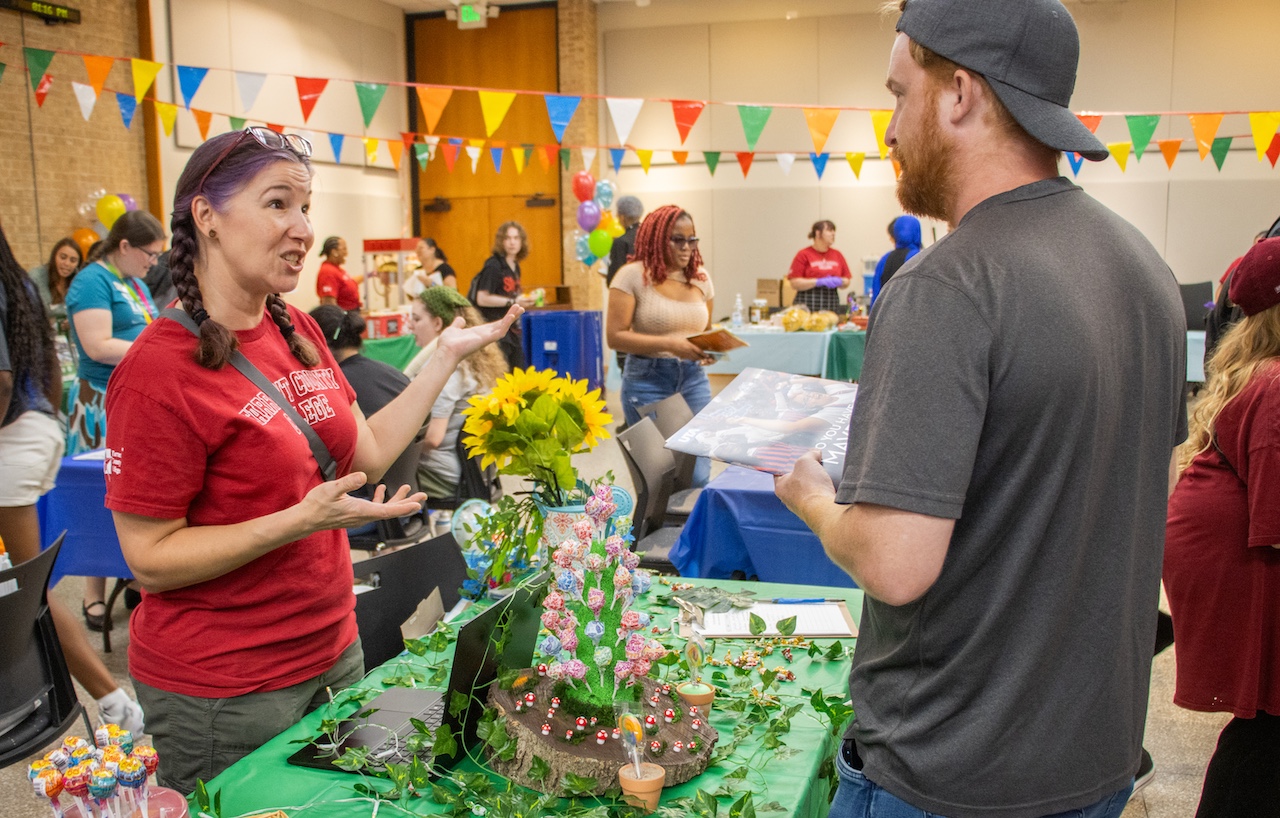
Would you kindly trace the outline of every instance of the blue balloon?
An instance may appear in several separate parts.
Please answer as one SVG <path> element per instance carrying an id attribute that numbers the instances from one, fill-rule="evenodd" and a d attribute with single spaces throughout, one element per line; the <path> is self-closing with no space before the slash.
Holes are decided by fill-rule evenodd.
<path id="1" fill-rule="evenodd" d="M 606 179 L 596 183 L 594 199 L 600 207 L 606 209 L 612 206 L 615 196 L 615 188 L 614 183 Z"/>

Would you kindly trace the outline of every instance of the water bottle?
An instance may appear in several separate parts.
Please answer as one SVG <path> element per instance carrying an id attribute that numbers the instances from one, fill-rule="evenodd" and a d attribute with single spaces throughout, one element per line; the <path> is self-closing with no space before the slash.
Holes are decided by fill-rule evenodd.
<path id="1" fill-rule="evenodd" d="M 741 294 L 737 294 L 735 304 L 731 316 L 731 326 L 736 329 L 741 327 L 743 323 L 743 316 L 744 306 Z"/>

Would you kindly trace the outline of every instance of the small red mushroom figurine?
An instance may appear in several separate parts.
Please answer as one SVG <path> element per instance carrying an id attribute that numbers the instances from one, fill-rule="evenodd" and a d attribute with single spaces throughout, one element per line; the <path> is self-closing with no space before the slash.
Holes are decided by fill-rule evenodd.
<path id="1" fill-rule="evenodd" d="M 666 723 L 672 723 L 675 717 L 675 711 L 669 708 L 664 711 L 664 719 Z"/>
<path id="2" fill-rule="evenodd" d="M 579 732 L 584 731 L 588 724 L 587 718 L 583 716 L 578 716 L 575 722 L 576 728 Z"/>
<path id="3" fill-rule="evenodd" d="M 546 736 L 550 735 L 551 727 L 549 723 L 544 723 L 541 727 L 541 735 Z"/>
<path id="4" fill-rule="evenodd" d="M 609 734 L 604 730 L 602 729 L 597 732 L 596 736 L 597 744 L 602 746 L 608 740 Z"/>

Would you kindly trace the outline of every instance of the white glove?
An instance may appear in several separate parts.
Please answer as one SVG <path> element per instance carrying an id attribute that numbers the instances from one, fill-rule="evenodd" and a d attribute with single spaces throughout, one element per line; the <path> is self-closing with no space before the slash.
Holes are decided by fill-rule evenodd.
<path id="1" fill-rule="evenodd" d="M 129 697 L 122 688 L 118 688 L 96 701 L 99 707 L 99 717 L 102 723 L 111 723 L 131 732 L 135 736 L 143 735 L 145 726 L 143 711 L 139 703 Z"/>

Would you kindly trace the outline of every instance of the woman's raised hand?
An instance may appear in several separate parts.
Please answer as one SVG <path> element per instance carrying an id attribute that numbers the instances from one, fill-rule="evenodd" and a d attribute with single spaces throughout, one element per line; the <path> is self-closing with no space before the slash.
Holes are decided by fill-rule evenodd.
<path id="1" fill-rule="evenodd" d="M 384 499 L 386 488 L 380 484 L 376 489 L 372 501 L 355 497 L 347 493 L 365 485 L 368 477 L 362 472 L 353 472 L 334 480 L 322 483 L 308 492 L 301 503 L 309 523 L 315 531 L 356 527 L 379 520 L 408 516 L 419 512 L 427 497 L 423 492 L 412 493 L 408 485 L 401 486 L 391 497 Z"/>
<path id="2" fill-rule="evenodd" d="M 501 320 L 466 328 L 463 318 L 459 316 L 443 332 L 439 337 L 437 349 L 453 355 L 459 361 L 468 355 L 490 343 L 497 341 L 506 335 L 512 325 L 525 310 L 518 304 L 513 304 Z"/>

